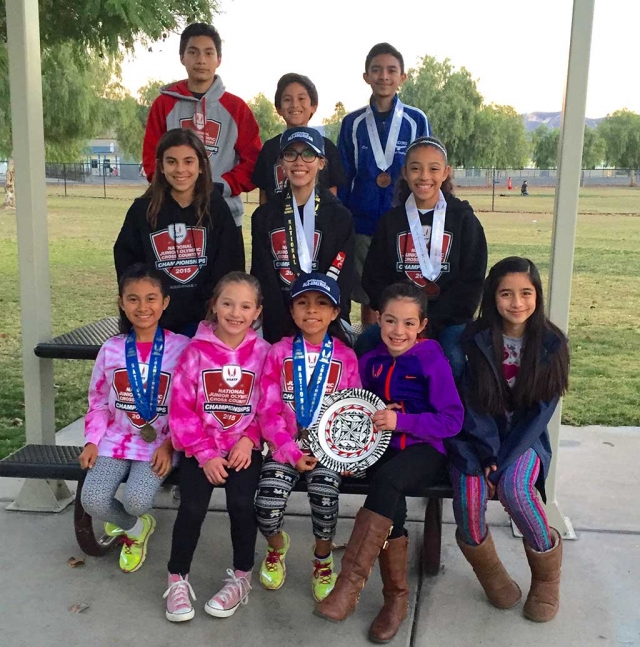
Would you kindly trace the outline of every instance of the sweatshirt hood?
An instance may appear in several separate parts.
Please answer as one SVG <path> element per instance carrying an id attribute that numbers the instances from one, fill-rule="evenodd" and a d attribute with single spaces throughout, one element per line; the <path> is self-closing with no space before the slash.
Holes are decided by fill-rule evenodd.
<path id="1" fill-rule="evenodd" d="M 160 93 L 177 99 L 196 103 L 202 101 L 192 95 L 188 87 L 187 80 L 170 83 L 160 88 Z M 220 77 L 217 74 L 213 83 L 209 89 L 205 94 L 203 98 L 208 101 L 215 100 L 219 100 L 225 91 L 225 87 Z"/>
<path id="2" fill-rule="evenodd" d="M 198 341 L 207 343 L 212 345 L 221 351 L 227 352 L 237 352 L 246 346 L 254 343 L 257 338 L 257 333 L 251 328 L 248 329 L 244 339 L 236 349 L 232 349 L 215 335 L 217 324 L 205 320 L 200 323 L 192 341 Z"/>

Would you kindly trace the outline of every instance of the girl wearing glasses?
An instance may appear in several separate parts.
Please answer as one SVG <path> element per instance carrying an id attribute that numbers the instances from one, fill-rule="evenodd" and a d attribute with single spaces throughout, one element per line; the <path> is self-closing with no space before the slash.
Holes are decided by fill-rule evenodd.
<path id="1" fill-rule="evenodd" d="M 289 310 L 289 293 L 292 282 L 302 273 L 323 272 L 337 280 L 341 291 L 340 317 L 348 321 L 353 277 L 354 240 L 355 236 L 351 214 L 329 190 L 317 187 L 318 174 L 326 165 L 324 140 L 317 130 L 305 126 L 285 130 L 280 139 L 280 160 L 287 180 L 283 192 L 274 194 L 267 203 L 257 208 L 252 217 L 252 263 L 251 272 L 261 283 L 264 295 L 264 311 L 263 334 L 268 343 L 276 343 L 291 331 L 293 324 Z"/>

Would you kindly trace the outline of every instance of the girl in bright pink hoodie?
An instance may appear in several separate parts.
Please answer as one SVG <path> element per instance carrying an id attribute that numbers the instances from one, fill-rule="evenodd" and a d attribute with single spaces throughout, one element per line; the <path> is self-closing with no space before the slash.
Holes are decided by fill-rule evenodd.
<path id="1" fill-rule="evenodd" d="M 310 453 L 306 431 L 317 418 L 323 396 L 338 390 L 361 387 L 356 355 L 346 342 L 346 337 L 337 319 L 340 311 L 340 290 L 336 280 L 318 272 L 302 273 L 293 283 L 290 294 L 292 316 L 299 332 L 293 337 L 286 337 L 272 347 L 267 358 L 261 384 L 261 400 L 258 415 L 261 431 L 271 451 L 263 466 L 255 505 L 260 530 L 268 542 L 267 553 L 260 570 L 260 581 L 266 589 L 275 590 L 283 585 L 286 572 L 284 562 L 289 545 L 289 536 L 283 530 L 283 515 L 289 495 L 303 472 L 306 476 L 315 543 L 314 566 L 312 574 L 312 588 L 315 599 L 320 600 L 330 591 L 335 581 L 331 544 L 336 531 L 341 474 L 320 465 Z"/>
<path id="2" fill-rule="evenodd" d="M 195 614 L 189 595 L 196 599 L 187 577 L 214 486 L 225 485 L 233 550 L 233 569 L 226 570 L 229 577 L 222 589 L 205 604 L 205 611 L 215 617 L 229 617 L 247 600 L 254 558 L 257 529 L 253 503 L 262 464 L 262 440 L 255 417 L 259 395 L 259 384 L 269 344 L 257 336 L 254 328 L 260 325 L 262 298 L 261 287 L 255 278 L 242 272 L 232 272 L 223 277 L 216 286 L 208 310 L 207 320 L 201 322 L 194 337 L 184 353 L 175 374 L 170 424 L 174 448 L 185 452 L 180 464 L 180 506 L 174 526 L 168 580 L 166 618 L 174 623 L 190 620 Z"/>

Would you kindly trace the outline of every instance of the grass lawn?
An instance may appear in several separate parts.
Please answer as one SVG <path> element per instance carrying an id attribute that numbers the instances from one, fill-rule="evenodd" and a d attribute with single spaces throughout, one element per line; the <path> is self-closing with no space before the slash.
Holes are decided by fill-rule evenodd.
<path id="1" fill-rule="evenodd" d="M 570 424 L 640 425 L 640 377 L 637 369 L 640 356 L 640 189 L 589 187 L 582 190 L 575 259 L 570 332 L 572 354 L 571 389 L 563 408 L 563 422 Z M 97 194 L 60 198 L 60 187 L 51 186 L 48 206 L 54 335 L 116 312 L 115 276 L 111 249 L 131 199 L 141 192 L 140 187 L 107 187 L 109 195 L 119 199 L 97 199 Z M 0 271 L 4 277 L 0 287 L 0 458 L 24 443 L 18 267 L 14 211 L 0 211 Z M 496 212 L 490 213 L 491 191 L 474 188 L 458 190 L 459 196 L 467 199 L 478 211 L 489 241 L 490 265 L 506 255 L 524 255 L 535 261 L 546 278 L 549 264 L 553 200 L 553 189 L 532 188 L 529 199 L 516 195 L 496 197 Z M 56 424 L 59 429 L 85 413 L 91 362 L 55 360 L 54 364 L 56 387 Z M 247 217 L 244 241 L 250 241 Z M 256 204 L 247 204 L 247 212 L 252 212 Z"/>

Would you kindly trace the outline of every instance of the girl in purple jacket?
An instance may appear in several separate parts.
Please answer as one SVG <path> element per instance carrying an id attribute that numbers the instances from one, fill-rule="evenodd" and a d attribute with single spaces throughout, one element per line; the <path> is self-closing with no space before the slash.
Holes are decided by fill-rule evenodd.
<path id="1" fill-rule="evenodd" d="M 379 319 L 383 343 L 360 359 L 359 366 L 363 387 L 375 393 L 387 403 L 387 409 L 374 414 L 373 421 L 377 428 L 394 432 L 389 448 L 371 469 L 372 476 L 368 495 L 363 508 L 357 513 L 355 525 L 342 562 L 342 569 L 332 593 L 318 605 L 316 614 L 333 621 L 342 621 L 354 611 L 359 594 L 378 555 L 383 583 L 384 606 L 370 627 L 369 636 L 373 642 L 387 642 L 394 637 L 407 614 L 409 591 L 407 579 L 408 538 L 404 526 L 407 512 L 405 496 L 430 486 L 442 479 L 446 460 L 443 440 L 460 432 L 464 413 L 449 363 L 437 341 L 419 338 L 427 324 L 427 294 L 410 283 L 395 283 L 385 289 L 380 300 Z"/>

